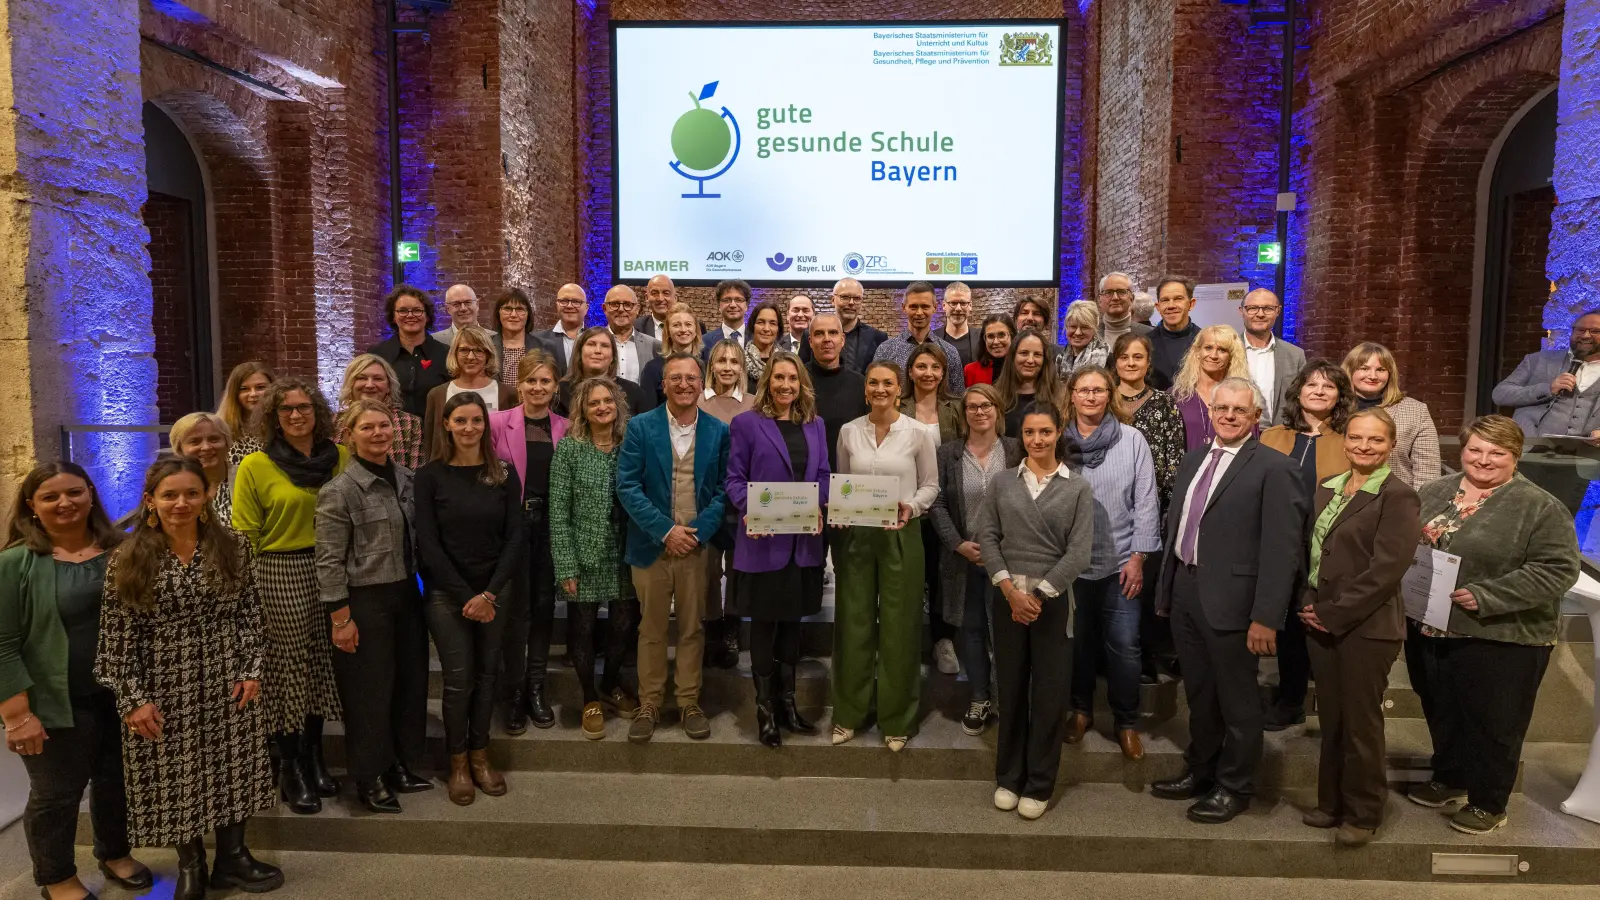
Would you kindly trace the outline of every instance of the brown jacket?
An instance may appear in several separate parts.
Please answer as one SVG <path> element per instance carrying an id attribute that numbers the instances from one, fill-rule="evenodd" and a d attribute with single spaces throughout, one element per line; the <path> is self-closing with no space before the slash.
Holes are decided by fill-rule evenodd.
<path id="1" fill-rule="evenodd" d="M 1317 588 L 1307 588 L 1299 607 L 1311 605 L 1321 624 L 1337 637 L 1356 636 L 1379 640 L 1404 640 L 1404 607 L 1399 586 L 1413 559 L 1421 532 L 1419 495 L 1391 470 L 1377 494 L 1358 491 L 1333 523 L 1322 544 Z M 1311 525 L 1333 499 L 1334 490 L 1318 485 Z"/>
<path id="2" fill-rule="evenodd" d="M 1318 483 L 1349 470 L 1350 464 L 1343 450 L 1343 436 L 1331 431 L 1316 440 L 1316 470 Z M 1290 455 L 1294 452 L 1296 430 L 1280 425 L 1265 430 L 1258 439 L 1262 445 L 1285 455 Z"/>

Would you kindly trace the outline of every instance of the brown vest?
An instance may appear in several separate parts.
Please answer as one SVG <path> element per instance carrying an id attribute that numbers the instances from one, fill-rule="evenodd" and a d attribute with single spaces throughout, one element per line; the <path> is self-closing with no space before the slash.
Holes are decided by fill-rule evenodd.
<path id="1" fill-rule="evenodd" d="M 689 525 L 695 518 L 698 512 L 697 507 L 694 477 L 694 462 L 696 438 L 692 436 L 687 452 L 679 457 L 674 446 L 673 455 L 673 479 L 672 502 L 673 517 L 676 524 Z"/>

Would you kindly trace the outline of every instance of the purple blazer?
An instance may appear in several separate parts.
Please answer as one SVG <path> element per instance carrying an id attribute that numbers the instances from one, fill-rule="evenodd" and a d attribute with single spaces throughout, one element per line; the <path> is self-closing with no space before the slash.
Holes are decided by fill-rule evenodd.
<path id="1" fill-rule="evenodd" d="M 520 486 L 523 482 L 527 466 L 525 419 L 521 403 L 508 409 L 490 414 L 489 428 L 493 450 L 500 459 L 510 461 L 516 472 Z M 550 416 L 553 443 L 561 440 L 568 428 L 568 420 L 551 411 Z"/>
<path id="2" fill-rule="evenodd" d="M 752 481 L 769 482 L 794 482 L 787 445 L 774 420 L 752 410 L 735 416 L 730 425 L 730 444 L 727 468 L 726 491 L 730 505 L 739 511 L 739 520 L 735 532 L 734 569 L 750 573 L 778 571 L 788 564 L 792 554 L 799 566 L 823 566 L 826 548 L 823 535 L 773 535 L 752 539 L 744 532 L 743 515 L 747 510 L 748 483 Z M 823 420 L 818 416 L 803 426 L 808 449 L 806 469 L 798 480 L 818 482 L 820 500 L 826 504 L 829 474 L 826 432 Z"/>

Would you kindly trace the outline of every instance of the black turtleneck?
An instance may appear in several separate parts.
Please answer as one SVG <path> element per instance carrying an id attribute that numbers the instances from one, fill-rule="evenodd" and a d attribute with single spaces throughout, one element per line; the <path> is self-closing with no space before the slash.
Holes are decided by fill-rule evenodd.
<path id="1" fill-rule="evenodd" d="M 355 459 L 371 473 L 387 482 L 391 488 L 398 492 L 397 478 L 395 473 L 394 464 L 391 458 L 387 457 L 382 464 L 376 464 L 356 454 Z"/>
<path id="2" fill-rule="evenodd" d="M 842 366 L 831 369 L 820 366 L 815 359 L 806 363 L 806 368 L 812 380 L 818 414 L 824 421 L 831 470 L 837 471 L 837 440 L 843 425 L 866 414 L 868 409 L 864 394 L 865 380 L 862 374 Z"/>

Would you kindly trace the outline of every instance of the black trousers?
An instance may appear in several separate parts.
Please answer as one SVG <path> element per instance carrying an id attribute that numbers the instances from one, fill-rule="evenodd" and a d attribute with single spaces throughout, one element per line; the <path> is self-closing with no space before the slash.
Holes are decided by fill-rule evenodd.
<path id="1" fill-rule="evenodd" d="M 1070 611 L 1066 597 L 1046 599 L 1035 622 L 1024 626 L 1012 620 L 1010 604 L 997 591 L 992 608 L 993 641 L 1000 716 L 997 733 L 996 784 L 1024 797 L 1048 802 L 1054 791 L 1065 732 L 1065 716 L 1070 678 L 1069 643 L 1065 633 Z"/>
<path id="2" fill-rule="evenodd" d="M 429 591 L 425 606 L 427 623 L 440 659 L 443 674 L 442 715 L 445 727 L 447 751 L 453 755 L 487 748 L 507 616 L 500 609 L 489 623 L 470 621 L 461 614 L 464 601 L 440 591 Z"/>
<path id="3" fill-rule="evenodd" d="M 1470 638 L 1415 637 L 1408 641 L 1408 667 L 1414 658 L 1409 643 L 1419 644 L 1415 652 L 1432 698 L 1423 702 L 1434 750 L 1433 779 L 1449 786 L 1468 790 L 1468 803 L 1496 815 L 1504 812 L 1516 779 L 1523 743 L 1552 648 Z"/>
<path id="4" fill-rule="evenodd" d="M 1169 660 L 1175 657 L 1170 618 L 1156 615 L 1154 606 L 1156 586 L 1159 582 L 1162 553 L 1147 554 L 1143 570 L 1143 586 L 1139 597 L 1140 605 L 1140 648 L 1143 667 L 1148 670 L 1156 660 Z"/>
<path id="5" fill-rule="evenodd" d="M 122 723 L 116 711 L 114 694 L 106 690 L 97 690 L 90 696 L 72 698 L 74 727 L 50 730 L 41 753 L 22 757 L 31 787 L 22 822 L 37 885 L 43 886 L 67 880 L 77 874 L 74 851 L 80 804 L 87 785 L 96 859 L 104 861 L 126 857 L 131 853 L 126 823 L 126 801 L 121 751 Z"/>
<path id="6" fill-rule="evenodd" d="M 1171 615 L 1172 632 L 1182 670 L 1182 677 L 1190 715 L 1190 743 L 1184 755 L 1189 769 L 1203 780 L 1212 780 L 1230 792 L 1243 796 L 1253 796 L 1255 775 L 1262 756 L 1264 713 L 1258 686 L 1259 660 L 1247 647 L 1246 631 L 1214 630 L 1205 619 L 1193 570 L 1176 560 Z"/>
<path id="7" fill-rule="evenodd" d="M 526 686 L 543 685 L 548 666 L 556 600 L 556 590 L 548 525 L 542 522 L 527 522 L 530 537 L 527 556 L 528 565 L 524 578 L 518 579 L 509 608 L 501 604 L 507 615 L 503 653 L 503 669 L 500 684 L 501 696 L 508 696 Z"/>
<path id="8" fill-rule="evenodd" d="M 1276 655 L 1279 677 L 1278 706 L 1288 708 L 1304 708 L 1311 674 L 1311 662 L 1305 628 L 1298 615 L 1298 605 L 1292 602 L 1284 627 L 1278 631 L 1276 638 Z"/>
<path id="9" fill-rule="evenodd" d="M 333 669 L 343 709 L 347 767 L 350 777 L 363 782 L 374 781 L 397 761 L 411 766 L 424 759 L 428 670 L 428 633 L 424 623 L 422 603 L 414 578 L 388 584 L 350 588 L 349 609 L 358 634 L 357 649 L 351 654 L 334 648 Z"/>

